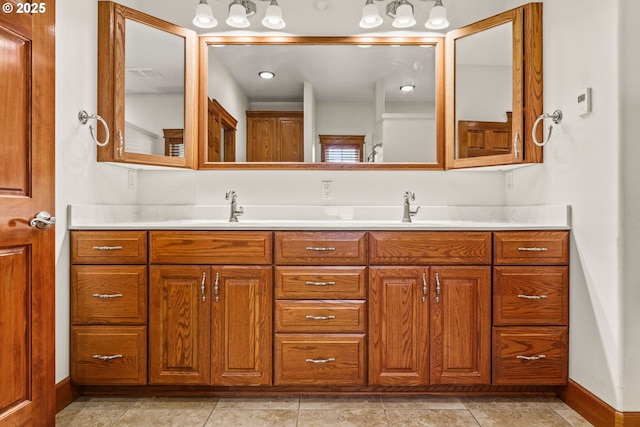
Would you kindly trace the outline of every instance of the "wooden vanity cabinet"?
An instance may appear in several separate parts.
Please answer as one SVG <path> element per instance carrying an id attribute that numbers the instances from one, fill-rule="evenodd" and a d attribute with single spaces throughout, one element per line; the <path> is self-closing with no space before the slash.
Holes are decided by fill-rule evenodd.
<path id="1" fill-rule="evenodd" d="M 493 385 L 565 385 L 568 379 L 568 360 L 569 232 L 565 231 L 494 232 L 493 311 Z"/>
<path id="2" fill-rule="evenodd" d="M 71 238 L 71 379 L 75 385 L 101 385 L 105 384 L 134 385 L 147 384 L 147 231 L 72 231 Z"/>
<path id="3" fill-rule="evenodd" d="M 367 287 L 366 246 L 366 232 L 275 232 L 275 318 L 274 385 L 347 386 L 366 386 Z"/>
<path id="4" fill-rule="evenodd" d="M 490 345 L 491 323 L 491 271 L 491 232 L 386 232 L 369 232 L 369 260 L 371 272 L 371 286 L 369 300 L 369 311 L 371 321 L 369 343 L 369 384 L 376 385 L 489 384 L 491 368 Z"/>
<path id="5" fill-rule="evenodd" d="M 149 384 L 192 384 L 238 386 L 270 385 L 272 380 L 271 370 L 272 362 L 272 266 L 271 232 L 230 232 L 150 231 L 151 270 L 150 297 Z"/>

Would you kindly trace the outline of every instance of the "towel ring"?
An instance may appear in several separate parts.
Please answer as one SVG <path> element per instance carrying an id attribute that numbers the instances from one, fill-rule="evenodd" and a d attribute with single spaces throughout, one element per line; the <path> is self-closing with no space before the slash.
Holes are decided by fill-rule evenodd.
<path id="1" fill-rule="evenodd" d="M 89 119 L 94 119 L 97 121 L 101 122 L 104 127 L 106 135 L 104 142 L 99 142 L 94 134 L 93 125 L 89 125 L 90 132 L 92 137 L 94 141 L 97 145 L 102 147 L 107 145 L 110 138 L 110 134 L 108 126 L 105 120 L 100 116 L 96 114 L 90 115 L 84 110 L 81 110 L 78 114 L 78 118 L 82 125 L 86 124 Z"/>
<path id="2" fill-rule="evenodd" d="M 532 138 L 535 145 L 540 146 L 544 146 L 550 139 L 553 127 L 554 126 L 549 126 L 549 132 L 547 138 L 541 142 L 537 141 L 536 136 L 536 131 L 539 123 L 546 118 L 551 118 L 555 124 L 559 124 L 563 117 L 562 111 L 558 110 L 554 110 L 553 114 L 549 114 L 545 113 L 538 117 L 534 123 L 532 130 Z"/>

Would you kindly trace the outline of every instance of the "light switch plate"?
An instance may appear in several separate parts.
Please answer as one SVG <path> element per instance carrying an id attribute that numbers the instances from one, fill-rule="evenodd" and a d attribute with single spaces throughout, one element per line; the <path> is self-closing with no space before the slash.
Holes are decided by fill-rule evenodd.
<path id="1" fill-rule="evenodd" d="M 579 92 L 577 98 L 577 112 L 579 116 L 583 116 L 591 112 L 591 88 L 587 87 Z"/>

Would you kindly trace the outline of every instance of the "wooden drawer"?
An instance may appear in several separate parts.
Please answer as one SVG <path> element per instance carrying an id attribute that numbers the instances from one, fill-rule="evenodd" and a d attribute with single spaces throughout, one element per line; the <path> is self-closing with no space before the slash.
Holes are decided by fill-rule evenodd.
<path id="1" fill-rule="evenodd" d="M 275 326 L 277 332 L 366 332 L 366 301 L 342 301 L 334 300 L 330 301 L 288 300 L 278 300 L 275 305 Z"/>
<path id="2" fill-rule="evenodd" d="M 569 231 L 515 231 L 513 232 L 494 232 L 494 264 L 501 265 L 567 265 L 569 261 Z"/>
<path id="3" fill-rule="evenodd" d="M 568 325 L 568 299 L 569 275 L 567 266 L 523 267 L 518 266 L 514 267 L 494 267 L 493 292 L 493 325 Z"/>
<path id="4" fill-rule="evenodd" d="M 566 385 L 568 377 L 568 327 L 550 326 L 552 327 L 493 327 L 493 385 Z"/>
<path id="5" fill-rule="evenodd" d="M 234 232 L 218 231 L 150 231 L 150 262 L 154 264 L 253 264 L 263 265 L 272 263 L 272 245 L 271 232 L 255 231 L 240 231 Z"/>
<path id="6" fill-rule="evenodd" d="M 280 266 L 275 268 L 275 298 L 290 299 L 366 299 L 367 281 L 367 268 L 363 266 L 357 267 L 292 267 Z"/>
<path id="7" fill-rule="evenodd" d="M 366 232 L 326 232 L 320 231 L 318 232 L 275 232 L 275 263 L 282 265 L 363 265 L 367 263 L 366 244 Z"/>
<path id="8" fill-rule="evenodd" d="M 147 266 L 92 266 L 78 265 L 71 268 L 71 323 L 97 324 L 144 324 L 147 320 Z"/>
<path id="9" fill-rule="evenodd" d="M 71 264 L 145 264 L 147 261 L 147 231 L 71 231 Z"/>
<path id="10" fill-rule="evenodd" d="M 410 232 L 369 232 L 369 264 L 386 265 L 449 264 L 491 264 L 491 232 L 479 232 L 414 231 Z"/>
<path id="11" fill-rule="evenodd" d="M 147 338 L 147 331 L 145 326 L 117 326 L 113 327 L 99 326 L 71 326 L 71 379 L 74 384 L 90 384 L 103 385 L 116 384 L 120 385 L 129 384 L 146 384 L 147 366 L 146 342 Z"/>
<path id="12" fill-rule="evenodd" d="M 275 374 L 274 385 L 281 385 L 356 386 L 365 384 L 366 373 L 365 334 L 276 334 L 275 341 Z"/>

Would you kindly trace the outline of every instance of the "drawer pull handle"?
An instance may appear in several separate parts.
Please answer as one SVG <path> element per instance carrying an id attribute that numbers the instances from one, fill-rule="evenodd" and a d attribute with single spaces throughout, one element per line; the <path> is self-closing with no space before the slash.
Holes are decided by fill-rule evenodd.
<path id="1" fill-rule="evenodd" d="M 319 286 L 327 286 L 334 285 L 337 283 L 332 281 L 326 282 L 320 282 L 308 281 L 307 280 L 306 285 Z"/>
<path id="2" fill-rule="evenodd" d="M 544 252 L 549 250 L 545 247 L 519 247 L 518 250 L 519 251 L 539 252 Z"/>
<path id="3" fill-rule="evenodd" d="M 334 251 L 337 249 L 333 247 L 306 247 L 306 250 L 313 251 Z"/>
<path id="4" fill-rule="evenodd" d="M 546 358 L 546 355 L 530 356 L 519 355 L 515 357 L 522 360 L 533 361 L 538 360 Z"/>
<path id="5" fill-rule="evenodd" d="M 307 364 L 308 363 L 312 363 L 319 364 L 333 362 L 335 361 L 335 358 L 329 358 L 327 359 L 306 359 Z"/>
<path id="6" fill-rule="evenodd" d="M 106 251 L 111 251 L 122 250 L 123 248 L 123 246 L 93 246 L 93 250 Z"/>
<path id="7" fill-rule="evenodd" d="M 334 319 L 337 317 L 333 315 L 325 316 L 321 316 L 305 315 L 306 319 L 319 320 L 329 320 Z"/>
<path id="8" fill-rule="evenodd" d="M 93 297 L 106 299 L 111 298 L 118 298 L 123 297 L 123 294 L 119 293 L 115 294 L 100 294 L 96 293 L 92 295 Z"/>
<path id="9" fill-rule="evenodd" d="M 547 295 L 527 295 L 521 294 L 517 296 L 518 298 L 534 300 L 546 299 L 547 297 Z"/>
<path id="10" fill-rule="evenodd" d="M 105 361 L 113 360 L 114 359 L 123 358 L 123 355 L 121 354 L 117 354 L 113 355 L 109 355 L 111 356 L 103 355 L 93 355 L 93 358 Z"/>

